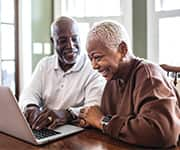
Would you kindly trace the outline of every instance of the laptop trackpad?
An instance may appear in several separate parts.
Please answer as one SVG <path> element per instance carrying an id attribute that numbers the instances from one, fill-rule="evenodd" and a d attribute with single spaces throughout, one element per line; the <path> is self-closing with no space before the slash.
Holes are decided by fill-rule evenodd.
<path id="1" fill-rule="evenodd" d="M 62 134 L 67 135 L 82 131 L 83 130 L 85 129 L 83 128 L 71 125 L 67 124 L 69 125 L 65 125 L 55 128 L 57 129 L 53 129 L 57 132 L 60 132 Z"/>

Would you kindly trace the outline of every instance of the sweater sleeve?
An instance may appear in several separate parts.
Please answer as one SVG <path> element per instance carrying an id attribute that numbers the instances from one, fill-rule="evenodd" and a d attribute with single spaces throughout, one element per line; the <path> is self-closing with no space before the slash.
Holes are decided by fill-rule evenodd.
<path id="1" fill-rule="evenodd" d="M 114 114 L 108 126 L 104 126 L 104 132 L 112 136 L 113 137 L 129 143 L 145 146 L 152 147 L 167 147 L 172 146 L 177 144 L 178 138 L 180 134 L 180 111 L 179 107 L 177 103 L 177 98 L 172 89 L 165 84 L 160 80 L 155 78 L 151 79 L 144 80 L 142 85 L 137 89 L 134 95 L 134 113 L 126 116 L 122 116 L 121 114 Z"/>

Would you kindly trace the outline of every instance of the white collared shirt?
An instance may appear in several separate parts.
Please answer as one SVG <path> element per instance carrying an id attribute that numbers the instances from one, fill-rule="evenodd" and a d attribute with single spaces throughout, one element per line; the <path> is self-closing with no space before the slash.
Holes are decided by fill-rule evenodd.
<path id="1" fill-rule="evenodd" d="M 89 60 L 86 54 L 79 55 L 76 64 L 72 68 L 65 72 L 61 69 L 58 63 L 58 58 L 56 54 L 55 55 L 43 58 L 38 64 L 32 76 L 32 80 L 31 80 L 29 85 L 24 89 L 20 97 L 19 104 L 22 111 L 24 111 L 24 109 L 28 104 L 45 105 L 49 108 L 55 110 L 66 109 L 77 105 L 84 101 L 84 106 L 95 105 L 99 105 L 100 103 L 105 84 L 105 80 L 98 72 L 93 69 Z M 77 115 L 79 111 L 80 107 L 75 110 Z"/>

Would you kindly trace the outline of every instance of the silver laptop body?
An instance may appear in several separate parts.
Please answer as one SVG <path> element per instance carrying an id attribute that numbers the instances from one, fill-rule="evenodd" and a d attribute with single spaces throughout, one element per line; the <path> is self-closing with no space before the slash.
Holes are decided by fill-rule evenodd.
<path id="1" fill-rule="evenodd" d="M 8 87 L 0 86 L 0 132 L 2 132 L 15 137 L 17 138 L 33 144 L 38 145 L 44 144 L 50 141 L 55 140 L 74 133 L 79 132 L 83 130 L 83 128 L 78 127 L 71 125 L 67 125 L 61 126 L 55 129 L 54 130 L 61 133 L 52 136 L 41 139 L 40 140 L 35 137 L 24 115 L 21 111 L 19 107 L 16 99 L 13 95 L 11 91 Z"/>

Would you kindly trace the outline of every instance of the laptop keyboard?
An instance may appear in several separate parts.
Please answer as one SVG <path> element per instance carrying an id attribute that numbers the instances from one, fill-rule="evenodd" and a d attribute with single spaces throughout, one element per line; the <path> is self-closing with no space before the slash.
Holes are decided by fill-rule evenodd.
<path id="1" fill-rule="evenodd" d="M 32 130 L 34 134 L 37 139 L 40 139 L 52 136 L 58 134 L 62 134 L 59 132 L 57 132 L 53 130 L 47 129 L 45 129 L 37 130 L 34 129 Z"/>

